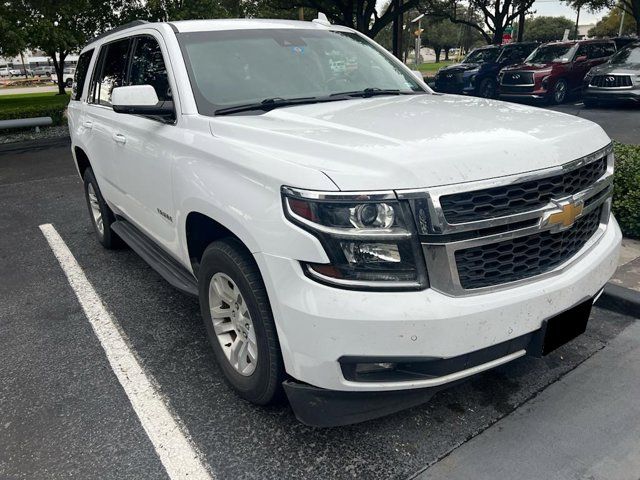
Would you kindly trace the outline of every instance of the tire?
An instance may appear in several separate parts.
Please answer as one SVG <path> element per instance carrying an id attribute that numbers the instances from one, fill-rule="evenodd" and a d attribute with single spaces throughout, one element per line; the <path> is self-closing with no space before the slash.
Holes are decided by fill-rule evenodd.
<path id="1" fill-rule="evenodd" d="M 198 273 L 199 297 L 201 312 L 216 359 L 228 384 L 244 399 L 257 405 L 266 405 L 280 400 L 283 395 L 282 382 L 285 377 L 283 362 L 272 313 L 264 283 L 253 257 L 237 239 L 227 238 L 210 244 L 203 254 Z M 221 285 L 226 289 L 225 298 L 236 298 L 236 302 L 224 302 Z M 241 355 L 235 354 L 238 363 L 234 366 L 234 344 L 236 352 L 245 352 Z M 212 308 L 219 310 L 214 318 Z M 232 292 L 240 293 L 240 299 Z M 251 350 L 255 359 L 251 360 Z M 243 351 L 243 344 L 248 346 Z"/>
<path id="2" fill-rule="evenodd" d="M 484 78 L 481 82 L 478 88 L 478 96 L 484 98 L 495 99 L 497 96 L 497 83 L 495 79 L 491 78 Z"/>
<path id="3" fill-rule="evenodd" d="M 554 105 L 558 105 L 562 104 L 566 100 L 568 92 L 568 86 L 566 80 L 560 78 L 555 84 L 551 93 L 550 91 L 549 102 Z"/>
<path id="4" fill-rule="evenodd" d="M 115 220 L 115 216 L 104 200 L 99 188 L 93 172 L 91 168 L 87 168 L 83 174 L 85 197 L 91 221 L 93 227 L 99 242 L 107 249 L 117 249 L 123 247 L 124 243 L 110 227 Z"/>
<path id="5" fill-rule="evenodd" d="M 67 79 L 67 81 L 65 83 L 66 87 L 71 88 L 73 84 L 73 80 L 71 79 Z"/>

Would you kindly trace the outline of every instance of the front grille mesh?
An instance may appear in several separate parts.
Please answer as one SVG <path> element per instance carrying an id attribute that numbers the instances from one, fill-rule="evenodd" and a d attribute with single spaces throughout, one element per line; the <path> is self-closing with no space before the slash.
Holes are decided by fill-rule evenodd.
<path id="1" fill-rule="evenodd" d="M 558 199 L 575 194 L 589 187 L 605 173 L 607 168 L 607 160 L 605 156 L 598 160 L 571 171 L 557 175 L 516 184 L 453 194 L 440 197 L 441 206 L 445 217 L 448 222 L 453 224 L 511 215 L 545 206 L 553 199 Z"/>
<path id="2" fill-rule="evenodd" d="M 501 84 L 508 85 L 529 85 L 534 83 L 533 76 L 533 72 L 515 72 L 511 73 L 509 72 L 505 72 L 502 77 Z"/>
<path id="3" fill-rule="evenodd" d="M 455 253 L 457 268 L 461 286 L 466 289 L 482 288 L 519 280 L 547 272 L 573 257 L 595 233 L 599 226 L 602 206 L 579 219 L 570 229 L 555 233 L 548 231 L 495 243 L 460 250 Z"/>
<path id="4" fill-rule="evenodd" d="M 632 84 L 631 76 L 627 75 L 596 75 L 591 79 L 590 85 L 601 88 L 613 88 L 630 87 L 634 84 Z"/>

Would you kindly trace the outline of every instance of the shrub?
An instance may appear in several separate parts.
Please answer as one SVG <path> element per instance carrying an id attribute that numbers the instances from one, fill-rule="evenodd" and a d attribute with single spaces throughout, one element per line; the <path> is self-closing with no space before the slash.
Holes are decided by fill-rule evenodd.
<path id="1" fill-rule="evenodd" d="M 4 95 L 0 97 L 0 120 L 5 120 L 36 117 L 47 116 L 51 117 L 54 125 L 60 125 L 65 123 L 64 112 L 69 101 L 69 95 L 57 95 L 52 93 L 50 94 Z"/>
<path id="2" fill-rule="evenodd" d="M 616 166 L 614 181 L 613 212 L 617 219 L 625 236 L 640 238 L 640 145 L 627 145 L 615 143 L 615 152 Z"/>

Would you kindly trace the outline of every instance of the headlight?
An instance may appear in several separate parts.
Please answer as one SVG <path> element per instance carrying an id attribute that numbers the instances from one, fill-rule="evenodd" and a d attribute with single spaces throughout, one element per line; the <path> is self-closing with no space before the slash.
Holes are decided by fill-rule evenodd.
<path id="1" fill-rule="evenodd" d="M 371 192 L 348 194 L 340 192 L 319 192 L 283 187 L 282 192 L 285 215 L 291 221 L 316 236 L 322 244 L 330 261 L 327 265 L 301 262 L 306 275 L 320 282 L 346 288 L 395 290 L 422 289 L 427 287 L 426 268 L 408 204 L 399 202 L 393 192 Z"/>

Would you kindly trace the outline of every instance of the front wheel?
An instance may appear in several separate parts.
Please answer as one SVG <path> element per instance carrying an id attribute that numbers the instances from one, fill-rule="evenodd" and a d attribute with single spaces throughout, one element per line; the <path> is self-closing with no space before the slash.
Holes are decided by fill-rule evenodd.
<path id="1" fill-rule="evenodd" d="M 481 81 L 479 86 L 478 93 L 480 97 L 485 98 L 493 99 L 497 97 L 497 83 L 495 79 L 491 78 L 486 78 Z"/>
<path id="2" fill-rule="evenodd" d="M 67 79 L 65 83 L 68 88 L 71 88 L 73 83 L 73 81 L 70 77 L 69 79 Z"/>
<path id="3" fill-rule="evenodd" d="M 252 256 L 238 240 L 229 238 L 211 243 L 203 254 L 198 273 L 199 297 L 201 312 L 216 359 L 226 380 L 242 398 L 259 405 L 270 404 L 282 396 L 282 383 L 285 373 L 275 326 L 266 290 L 257 266 Z"/>
<path id="4" fill-rule="evenodd" d="M 555 84 L 552 90 L 550 98 L 550 103 L 557 105 L 562 104 L 566 99 L 568 91 L 568 86 L 566 80 L 560 78 Z"/>

